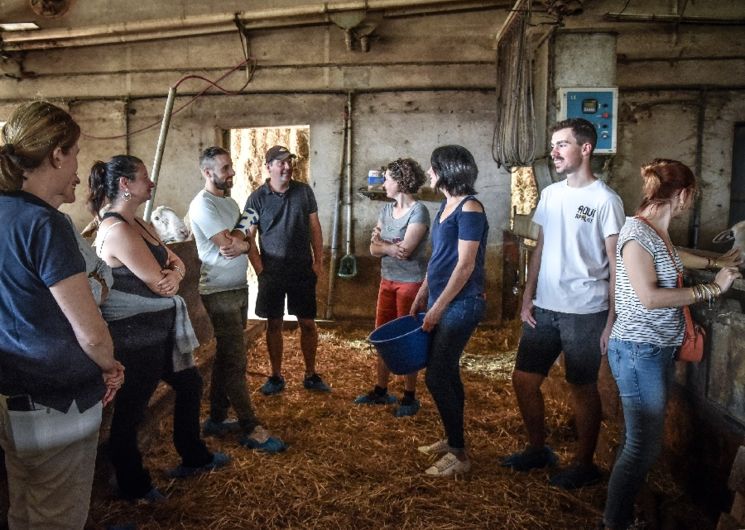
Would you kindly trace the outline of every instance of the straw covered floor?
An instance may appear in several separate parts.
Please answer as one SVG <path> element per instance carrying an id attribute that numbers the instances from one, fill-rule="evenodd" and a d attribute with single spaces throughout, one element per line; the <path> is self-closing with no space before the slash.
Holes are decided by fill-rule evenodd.
<path id="1" fill-rule="evenodd" d="M 238 446 L 236 437 L 206 439 L 210 447 L 233 457 L 229 467 L 194 478 L 177 481 L 166 479 L 164 471 L 178 463 L 171 441 L 171 425 L 167 413 L 147 452 L 146 461 L 158 487 L 170 498 L 159 505 L 135 505 L 113 499 L 105 481 L 97 482 L 92 501 L 90 522 L 95 529 L 114 524 L 135 523 L 139 529 L 355 528 L 448 529 L 591 529 L 599 521 L 605 497 L 608 466 L 619 437 L 618 426 L 604 423 L 599 459 L 607 474 L 602 484 L 567 493 L 547 485 L 548 469 L 519 474 L 499 466 L 499 458 L 523 447 L 524 435 L 510 380 L 518 329 L 514 326 L 500 330 L 478 330 L 465 350 L 462 373 L 466 391 L 466 438 L 472 462 L 472 472 L 458 479 L 425 477 L 422 472 L 433 461 L 416 450 L 443 437 L 440 421 L 421 376 L 417 389 L 423 407 L 415 417 L 397 419 L 392 414 L 392 407 L 354 405 L 352 400 L 373 387 L 375 355 L 364 340 L 370 329 L 319 329 L 318 370 L 334 390 L 331 394 L 310 393 L 302 388 L 303 367 L 298 330 L 285 332 L 284 373 L 288 387 L 280 396 L 264 397 L 258 390 L 270 370 L 263 337 L 249 348 L 249 383 L 255 408 L 261 421 L 290 446 L 284 454 L 266 456 Z M 546 407 L 549 442 L 564 464 L 570 460 L 574 442 L 569 405 L 566 401 L 548 398 Z M 650 481 L 652 488 L 673 499 L 680 495 L 666 473 L 656 469 Z M 388 389 L 400 397 L 402 381 L 394 379 Z M 203 419 L 207 413 L 208 382 L 204 382 Z"/>

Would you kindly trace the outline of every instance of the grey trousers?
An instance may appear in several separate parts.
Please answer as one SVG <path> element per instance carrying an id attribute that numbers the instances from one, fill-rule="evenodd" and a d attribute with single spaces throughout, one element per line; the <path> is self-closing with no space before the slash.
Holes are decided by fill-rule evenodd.
<path id="1" fill-rule="evenodd" d="M 216 354 L 212 372 L 210 395 L 210 415 L 212 420 L 219 422 L 226 420 L 229 407 L 233 407 L 244 432 L 250 434 L 259 423 L 251 403 L 246 383 L 247 354 L 244 333 L 247 318 L 248 300 L 248 289 L 244 288 L 205 295 L 201 295 L 202 300 L 213 326 L 216 339 Z"/>
<path id="2" fill-rule="evenodd" d="M 84 528 L 88 515 L 99 433 L 97 428 L 79 440 L 70 441 L 60 446 L 46 449 L 20 452 L 16 450 L 5 400 L 0 398 L 0 444 L 5 452 L 5 461 L 8 479 L 10 506 L 8 516 L 9 530 L 78 530 Z M 81 414 L 74 402 L 68 412 L 64 413 L 49 409 L 49 413 L 71 422 L 77 422 L 83 415 L 87 424 L 97 420 L 100 426 L 102 407 L 100 403 Z"/>

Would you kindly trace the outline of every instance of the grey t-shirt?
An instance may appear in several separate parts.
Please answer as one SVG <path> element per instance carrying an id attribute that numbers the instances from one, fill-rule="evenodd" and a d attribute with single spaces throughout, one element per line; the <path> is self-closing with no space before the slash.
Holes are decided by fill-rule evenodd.
<path id="1" fill-rule="evenodd" d="M 400 260 L 386 255 L 381 258 L 381 277 L 388 280 L 411 283 L 423 281 L 427 267 L 427 259 L 425 250 L 426 234 L 407 260 Z M 395 243 L 403 240 L 407 229 L 410 224 L 424 224 L 429 231 L 430 221 L 429 211 L 421 202 L 416 202 L 399 220 L 393 217 L 394 203 L 387 203 L 383 208 L 379 216 L 379 220 L 381 227 L 381 238 L 386 241 Z"/>

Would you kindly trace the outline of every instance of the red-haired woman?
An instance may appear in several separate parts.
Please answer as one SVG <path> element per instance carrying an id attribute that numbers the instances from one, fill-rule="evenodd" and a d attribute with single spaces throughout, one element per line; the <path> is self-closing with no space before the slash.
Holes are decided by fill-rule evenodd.
<path id="1" fill-rule="evenodd" d="M 609 343 L 608 360 L 619 390 L 625 420 L 625 439 L 610 478 L 603 522 L 606 528 L 617 530 L 626 529 L 632 522 L 635 497 L 649 470 L 658 457 L 662 445 L 665 407 L 673 370 L 675 354 L 683 339 L 684 323 L 681 307 L 700 301 L 714 299 L 729 289 L 735 279 L 741 277 L 736 267 L 727 266 L 721 269 L 712 283 L 683 288 L 677 288 L 677 276 L 684 266 L 703 268 L 707 263 L 706 258 L 685 254 L 679 256 L 671 242 L 668 230 L 671 219 L 684 213 L 692 205 L 697 188 L 694 176 L 690 169 L 679 161 L 658 159 L 642 167 L 643 199 L 635 217 L 629 219 L 619 233 L 616 257 L 617 270 L 615 296 L 617 317 Z M 728 262 L 736 266 L 737 260 L 730 256 Z"/>

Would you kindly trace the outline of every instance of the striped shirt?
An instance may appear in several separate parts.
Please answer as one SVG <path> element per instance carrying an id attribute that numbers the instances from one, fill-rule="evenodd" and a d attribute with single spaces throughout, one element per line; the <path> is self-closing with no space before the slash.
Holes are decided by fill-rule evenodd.
<path id="1" fill-rule="evenodd" d="M 652 256 L 658 280 L 658 286 L 662 288 L 676 288 L 678 271 L 684 268 L 676 251 L 674 251 L 675 264 L 671 259 L 664 242 L 653 229 L 640 220 L 628 217 L 619 234 L 616 256 L 617 270 L 616 274 L 615 297 L 617 317 L 610 338 L 642 343 L 649 343 L 664 347 L 681 345 L 685 328 L 681 308 L 671 308 L 646 309 L 641 303 L 630 282 L 621 254 L 622 250 L 626 243 L 632 240 L 636 242 Z"/>

